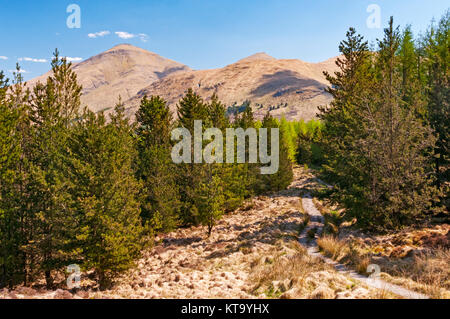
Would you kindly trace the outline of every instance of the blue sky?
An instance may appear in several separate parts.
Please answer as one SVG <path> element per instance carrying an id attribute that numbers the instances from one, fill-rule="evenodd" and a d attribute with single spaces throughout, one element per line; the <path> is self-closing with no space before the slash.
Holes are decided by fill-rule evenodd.
<path id="1" fill-rule="evenodd" d="M 47 1 L 25 0 L 20 1 L 0 0 L 0 70 L 8 71 L 13 69 L 18 60 L 25 71 L 24 76 L 27 80 L 48 71 L 52 51 L 57 47 L 64 56 L 85 59 L 121 43 L 130 43 L 188 65 L 195 69 L 202 69 L 222 67 L 254 53 L 263 51 L 277 58 L 295 58 L 311 62 L 317 62 L 338 55 L 338 42 L 343 39 L 349 26 L 353 26 L 371 42 L 382 36 L 382 29 L 368 28 L 366 21 L 370 14 L 366 8 L 371 4 L 378 4 L 381 10 L 382 27 L 386 26 L 389 16 L 393 15 L 396 23 L 401 25 L 412 24 L 415 33 L 426 29 L 432 19 L 439 19 L 450 6 L 450 0 L 245 0 L 112 0 L 51 0 Z M 70 4 L 78 4 L 81 10 L 81 28 L 68 28 L 66 22 L 69 15 L 66 10 Z"/>

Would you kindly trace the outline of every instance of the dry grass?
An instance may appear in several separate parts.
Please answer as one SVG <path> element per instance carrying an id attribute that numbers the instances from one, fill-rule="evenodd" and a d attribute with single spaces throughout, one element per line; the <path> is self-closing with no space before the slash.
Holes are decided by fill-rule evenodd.
<path id="1" fill-rule="evenodd" d="M 381 264 L 383 271 L 387 273 L 386 280 L 401 285 L 406 286 L 412 289 L 426 294 L 432 298 L 439 299 L 450 299 L 450 250 L 445 248 L 437 248 L 434 251 L 418 255 L 411 258 L 393 260 L 383 259 Z"/>
<path id="2" fill-rule="evenodd" d="M 355 242 L 348 242 L 329 235 L 326 235 L 318 240 L 318 244 L 322 252 L 328 257 L 339 262 L 350 266 L 355 269 L 358 273 L 367 275 L 367 267 L 371 264 L 378 264 L 381 268 L 385 280 L 425 294 L 433 298 L 439 299 L 443 298 L 447 299 L 450 298 L 450 250 L 443 248 L 437 248 L 431 252 L 420 254 L 416 256 L 408 258 L 402 258 L 374 257 L 369 254 Z"/>
<path id="3" fill-rule="evenodd" d="M 289 281 L 289 286 L 284 288 L 290 288 L 295 285 L 298 286 L 305 286 L 307 277 L 311 272 L 322 271 L 328 269 L 325 263 L 319 262 L 308 255 L 305 248 L 296 241 L 292 241 L 288 243 L 289 248 L 293 249 L 295 253 L 287 257 L 285 252 L 280 252 L 281 248 L 280 243 L 271 250 L 272 257 L 260 257 L 252 263 L 251 271 L 252 275 L 251 281 L 256 283 L 254 287 L 252 287 L 252 293 L 256 294 L 262 287 L 266 287 L 270 292 L 271 286 L 274 290 L 273 283 L 275 281 L 280 281 L 282 282 Z M 278 292 L 284 292 L 283 288 Z"/>
<path id="4" fill-rule="evenodd" d="M 319 238 L 317 242 L 319 247 L 324 254 L 328 257 L 339 262 L 346 256 L 348 255 L 349 251 L 349 246 L 345 242 L 337 240 L 334 236 L 326 235 L 320 238 Z"/>
<path id="5" fill-rule="evenodd" d="M 336 211 L 336 207 L 330 206 L 326 201 L 320 201 L 314 198 L 314 203 L 325 219 L 324 236 L 318 240 L 318 244 L 323 254 L 354 269 L 360 274 L 367 275 L 367 267 L 371 264 L 379 265 L 385 280 L 405 287 L 427 295 L 433 298 L 450 298 L 450 271 L 449 226 L 445 224 L 429 227 L 403 230 L 404 231 L 384 236 L 377 236 L 368 238 L 358 231 L 353 231 L 345 228 L 351 227 L 355 221 L 345 221 L 345 213 L 341 211 Z M 346 240 L 338 239 L 344 237 L 344 233 L 353 235 L 351 239 Z M 408 255 L 411 249 L 418 252 Z"/>
<path id="6" fill-rule="evenodd" d="M 299 298 L 320 299 L 334 299 L 342 296 L 352 298 L 376 298 L 380 297 L 378 292 L 374 290 L 367 290 L 347 277 L 336 272 L 333 268 L 322 261 L 308 255 L 306 249 L 296 241 L 292 241 L 287 243 L 279 241 L 267 255 L 266 257 L 260 257 L 254 260 L 250 265 L 250 273 L 252 274 L 248 280 L 254 284 L 248 289 L 250 293 L 256 296 L 271 298 L 295 299 Z M 385 298 L 390 298 L 393 296 L 386 294 Z"/>
<path id="7" fill-rule="evenodd" d="M 298 235 L 299 235 L 305 230 L 308 225 L 310 221 L 310 215 L 304 215 L 304 217 L 303 221 L 299 226 L 298 231 Z"/>

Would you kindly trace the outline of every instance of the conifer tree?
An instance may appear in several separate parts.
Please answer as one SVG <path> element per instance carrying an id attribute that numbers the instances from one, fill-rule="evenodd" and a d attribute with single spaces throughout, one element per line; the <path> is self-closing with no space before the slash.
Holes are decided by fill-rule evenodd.
<path id="1" fill-rule="evenodd" d="M 190 88 L 187 91 L 185 96 L 180 100 L 177 111 L 178 113 L 178 118 L 181 125 L 189 130 L 193 133 L 195 120 L 201 120 L 205 122 L 209 117 L 208 108 L 201 97 L 197 94 Z"/>
<path id="2" fill-rule="evenodd" d="M 361 35 L 357 34 L 355 28 L 349 28 L 346 39 L 340 43 L 339 49 L 343 57 L 339 57 L 336 62 L 338 70 L 334 75 L 324 73 L 331 85 L 327 90 L 334 98 L 329 107 L 321 107 L 319 115 L 324 124 L 324 132 L 322 141 L 323 147 L 326 151 L 326 163 L 324 167 L 324 174 L 336 184 L 336 194 L 352 187 L 359 177 L 355 177 L 353 181 L 353 165 L 359 162 L 360 158 L 359 149 L 351 142 L 356 138 L 362 135 L 360 116 L 355 108 L 362 103 L 369 103 L 363 100 L 367 97 L 373 81 L 373 71 L 370 62 L 370 55 L 368 51 L 368 44 Z"/>
<path id="3" fill-rule="evenodd" d="M 447 208 L 448 206 L 448 192 L 449 194 L 448 184 L 450 172 L 449 166 L 450 158 L 449 138 L 450 124 L 450 66 L 450 56 L 449 52 L 450 32 L 450 11 L 447 11 L 440 21 L 437 27 L 432 26 L 425 40 L 425 58 L 424 67 L 426 70 L 426 95 L 428 116 L 429 122 L 437 137 L 435 151 L 436 155 L 434 159 L 435 165 L 435 174 L 438 187 L 442 187 L 447 199 Z"/>
<path id="4" fill-rule="evenodd" d="M 337 72 L 334 77 L 329 77 L 331 83 L 336 86 L 329 90 L 335 98 L 330 110 L 323 110 L 322 117 L 325 122 L 325 141 L 328 153 L 326 169 L 334 179 L 336 186 L 333 191 L 335 199 L 346 207 L 349 215 L 358 218 L 361 225 L 380 228 L 396 228 L 414 220 L 431 208 L 436 192 L 430 184 L 429 171 L 430 165 L 426 155 L 434 142 L 431 132 L 418 117 L 416 99 L 405 99 L 405 95 L 414 83 L 405 76 L 405 54 L 400 53 L 401 39 L 398 28 L 394 28 L 392 18 L 383 38 L 378 43 L 379 47 L 373 68 L 371 60 L 363 59 L 355 71 L 351 71 L 353 63 L 350 54 L 341 72 Z M 363 51 L 352 56 L 364 57 L 365 45 L 349 45 L 353 43 L 362 43 L 362 38 L 355 42 L 351 32 L 344 52 Z M 356 84 L 357 92 L 352 84 Z"/>
<path id="5" fill-rule="evenodd" d="M 220 175 L 221 170 L 209 164 L 205 173 L 205 177 L 198 186 L 198 195 L 196 198 L 196 204 L 199 214 L 199 219 L 202 225 L 207 226 L 208 232 L 208 236 L 210 236 L 216 223 L 222 216 L 224 212 L 224 205 L 225 199 L 223 193 L 224 192 L 223 181 Z"/>
<path id="6" fill-rule="evenodd" d="M 404 82 L 403 73 L 398 71 L 398 58 L 397 53 L 401 43 L 401 39 L 398 29 L 393 27 L 393 18 L 391 18 L 383 39 L 379 41 L 379 49 L 377 57 L 378 81 L 372 94 L 375 98 L 374 103 L 366 108 L 363 113 L 368 133 L 366 137 L 357 143 L 365 154 L 365 162 L 370 165 L 367 169 L 368 184 L 364 188 L 364 196 L 368 205 L 367 210 L 371 212 L 371 221 L 376 221 L 385 227 L 395 228 L 413 221 L 431 208 L 432 202 L 436 194 L 435 190 L 431 185 L 432 181 L 429 176 L 431 166 L 429 161 L 426 157 L 426 151 L 434 146 L 434 138 L 430 129 L 422 124 L 415 111 L 417 107 L 413 104 L 405 108 L 402 103 Z"/>
<path id="7" fill-rule="evenodd" d="M 212 95 L 211 100 L 207 107 L 210 121 L 212 127 L 218 128 L 224 131 L 226 128 L 230 127 L 230 122 L 228 117 L 227 116 L 226 108 L 224 104 L 220 101 L 216 93 Z"/>
<path id="8" fill-rule="evenodd" d="M 30 108 L 29 101 L 30 91 L 25 86 L 19 65 L 17 63 L 13 82 L 9 87 L 6 99 L 9 110 L 16 115 L 16 126 L 11 136 L 19 155 L 15 162 L 14 169 L 14 177 L 11 191 L 8 197 L 9 207 L 12 208 L 11 214 L 18 228 L 13 232 L 14 240 L 17 250 L 10 253 L 10 258 L 15 260 L 13 272 L 13 282 L 19 282 L 23 281 L 26 285 L 32 279 L 30 269 L 33 265 L 30 257 L 25 248 L 31 236 L 31 231 L 33 223 L 33 217 L 28 208 L 27 198 L 28 194 L 27 188 L 28 184 L 28 172 L 29 165 L 28 160 L 30 148 L 30 133 L 31 129 L 30 120 Z M 11 155 L 15 154 L 14 151 Z"/>
<path id="9" fill-rule="evenodd" d="M 253 196 L 254 194 L 258 194 L 261 190 L 260 186 L 258 182 L 258 177 L 260 173 L 259 165 L 257 164 L 248 163 L 249 159 L 249 141 L 246 137 L 245 145 L 246 155 L 245 153 L 246 162 L 242 164 L 236 164 L 237 166 L 240 182 L 242 186 L 240 190 L 241 195 L 244 199 Z M 248 129 L 255 128 L 256 124 L 250 102 L 246 101 L 244 104 L 245 108 L 243 112 L 235 117 L 234 126 L 236 128 L 240 128 L 245 131 Z"/>
<path id="10" fill-rule="evenodd" d="M 17 202 L 17 195 L 15 191 L 15 187 L 19 177 L 18 163 L 21 155 L 20 142 L 17 130 L 19 119 L 19 114 L 18 109 L 13 108 L 8 97 L 8 80 L 1 71 L 0 74 L 0 288 L 7 285 L 11 286 L 20 280 L 21 272 L 24 268 L 24 261 L 19 253 L 22 242 L 20 227 L 21 223 Z"/>
<path id="11" fill-rule="evenodd" d="M 401 76 L 402 106 L 406 108 L 415 108 L 413 110 L 418 118 L 425 122 L 427 118 L 426 95 L 426 88 L 422 74 L 424 68 L 421 66 L 422 52 L 420 45 L 416 45 L 411 28 L 412 27 L 408 25 L 403 32 L 400 38 L 400 45 L 397 53 L 398 59 L 398 65 Z"/>
<path id="12" fill-rule="evenodd" d="M 178 166 L 177 179 L 177 184 L 179 185 L 181 206 L 180 211 L 180 215 L 181 219 L 184 224 L 200 224 L 199 213 L 196 203 L 196 199 L 198 196 L 198 187 L 205 175 L 206 166 L 201 163 L 195 163 L 191 157 L 191 163 L 187 164 L 182 164 Z M 194 139 L 194 122 L 197 120 L 203 122 L 202 135 L 205 128 L 211 125 L 209 120 L 208 107 L 200 96 L 189 89 L 184 97 L 180 101 L 178 107 L 178 122 L 180 126 L 189 130 L 191 135 Z M 191 154 L 194 154 L 193 143 L 191 143 L 192 149 Z"/>
<path id="13" fill-rule="evenodd" d="M 133 127 L 125 116 L 123 105 L 119 103 L 115 109 L 108 124 L 103 113 L 97 115 L 89 111 L 85 111 L 83 119 L 75 124 L 71 140 L 71 179 L 73 183 L 72 194 L 76 201 L 74 205 L 79 217 L 79 228 L 77 234 L 85 269 L 94 269 L 101 289 L 107 288 L 116 275 L 132 266 L 142 247 L 142 239 L 143 229 L 141 224 L 139 195 L 141 184 L 136 180 L 133 163 L 137 155 L 133 137 Z"/>
<path id="14" fill-rule="evenodd" d="M 271 191 L 279 191 L 285 189 L 292 183 L 293 179 L 292 162 L 289 156 L 289 150 L 287 142 L 286 137 L 282 131 L 280 130 L 279 141 L 272 141 L 269 133 L 268 140 L 268 150 L 272 149 L 271 148 L 271 144 L 277 142 L 279 145 L 279 167 L 278 171 L 274 174 L 270 175 L 260 175 L 259 180 L 261 181 L 260 183 L 264 192 Z M 279 129 L 279 125 L 277 121 L 268 113 L 267 113 L 262 122 L 262 127 L 268 129 L 277 128 Z"/>
<path id="15" fill-rule="evenodd" d="M 44 272 L 48 288 L 53 285 L 53 278 L 52 271 L 68 264 L 76 254 L 74 253 L 75 229 L 76 218 L 70 208 L 72 200 L 69 191 L 70 182 L 67 178 L 67 168 L 65 164 L 67 160 L 64 155 L 67 149 L 71 123 L 76 119 L 79 113 L 81 88 L 78 84 L 76 75 L 65 58 L 61 59 L 57 50 L 52 61 L 52 74 L 47 80 L 46 85 L 39 83 L 35 86 L 31 100 L 31 115 L 32 123 L 29 162 L 28 209 L 32 216 L 33 222 L 33 232 L 25 249 L 30 257 L 32 262 L 39 265 L 38 269 Z"/>
<path id="16" fill-rule="evenodd" d="M 221 164 L 213 164 L 209 165 L 214 171 L 217 176 L 219 176 L 222 181 L 223 201 L 223 211 L 232 211 L 239 207 L 243 201 L 246 191 L 241 179 L 240 178 L 240 168 L 235 164 L 230 164 L 225 162 Z M 223 145 L 226 146 L 226 138 L 225 133 L 227 128 L 231 128 L 231 124 L 227 114 L 225 105 L 219 100 L 217 95 L 214 93 L 209 104 L 208 103 L 209 119 L 212 127 L 220 129 L 224 134 L 223 137 Z"/>
<path id="17" fill-rule="evenodd" d="M 165 101 L 158 96 L 152 96 L 149 100 L 146 96 L 142 99 L 140 107 L 136 115 L 136 119 L 138 123 L 137 132 L 137 147 L 138 151 L 137 172 L 137 176 L 143 183 L 144 187 L 143 191 L 144 199 L 142 206 L 142 214 L 143 218 L 149 220 L 156 231 L 171 231 L 178 225 L 179 213 L 179 202 L 178 187 L 176 184 L 176 168 L 171 159 L 171 139 L 172 115 Z"/>

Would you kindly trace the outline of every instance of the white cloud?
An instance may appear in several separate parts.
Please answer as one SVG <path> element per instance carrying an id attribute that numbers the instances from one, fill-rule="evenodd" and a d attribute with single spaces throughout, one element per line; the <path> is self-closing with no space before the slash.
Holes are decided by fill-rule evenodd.
<path id="1" fill-rule="evenodd" d="M 143 42 L 147 42 L 148 40 L 148 35 L 143 33 L 140 33 L 139 36 L 141 41 Z"/>
<path id="2" fill-rule="evenodd" d="M 23 69 L 21 69 L 20 68 L 19 73 L 30 73 L 30 72 Z M 17 70 L 8 70 L 8 72 L 13 73 L 17 73 Z"/>
<path id="3" fill-rule="evenodd" d="M 18 61 L 22 61 L 38 63 L 45 63 L 49 62 L 45 59 L 38 59 L 27 57 L 22 57 L 24 58 L 19 58 Z"/>
<path id="4" fill-rule="evenodd" d="M 4 56 L 0 56 L 0 60 L 8 60 L 8 57 Z"/>
<path id="5" fill-rule="evenodd" d="M 142 42 L 147 42 L 148 40 L 148 35 L 143 33 L 135 34 L 134 34 L 127 32 L 121 31 L 115 32 L 115 33 L 119 38 L 124 39 L 129 39 L 138 37 Z"/>
<path id="6" fill-rule="evenodd" d="M 137 37 L 135 36 L 137 35 L 133 34 L 127 32 L 119 31 L 114 33 L 120 38 L 125 39 L 129 39 Z"/>
<path id="7" fill-rule="evenodd" d="M 99 32 L 94 33 L 90 33 L 89 32 L 88 37 L 91 38 L 103 37 L 110 34 L 110 31 L 101 31 Z"/>
<path id="8" fill-rule="evenodd" d="M 83 58 L 79 57 L 66 57 L 67 61 L 70 62 L 78 62 L 83 60 Z"/>

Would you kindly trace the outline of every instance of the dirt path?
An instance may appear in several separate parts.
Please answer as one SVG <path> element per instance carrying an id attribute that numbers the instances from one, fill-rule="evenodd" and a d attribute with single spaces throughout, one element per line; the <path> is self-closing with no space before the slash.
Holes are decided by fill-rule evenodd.
<path id="1" fill-rule="evenodd" d="M 317 209 L 310 194 L 308 193 L 302 196 L 302 202 L 304 210 L 310 215 L 310 222 L 303 232 L 300 236 L 299 240 L 301 244 L 307 247 L 308 253 L 312 256 L 322 259 L 328 264 L 332 265 L 338 272 L 349 276 L 354 279 L 359 281 L 370 287 L 385 290 L 404 298 L 413 299 L 429 299 L 429 296 L 424 295 L 384 281 L 378 278 L 369 278 L 350 270 L 345 266 L 325 257 L 319 252 L 319 248 L 317 244 L 317 238 L 322 232 L 324 225 L 324 218 Z M 311 232 L 314 231 L 315 237 L 311 239 Z"/>

